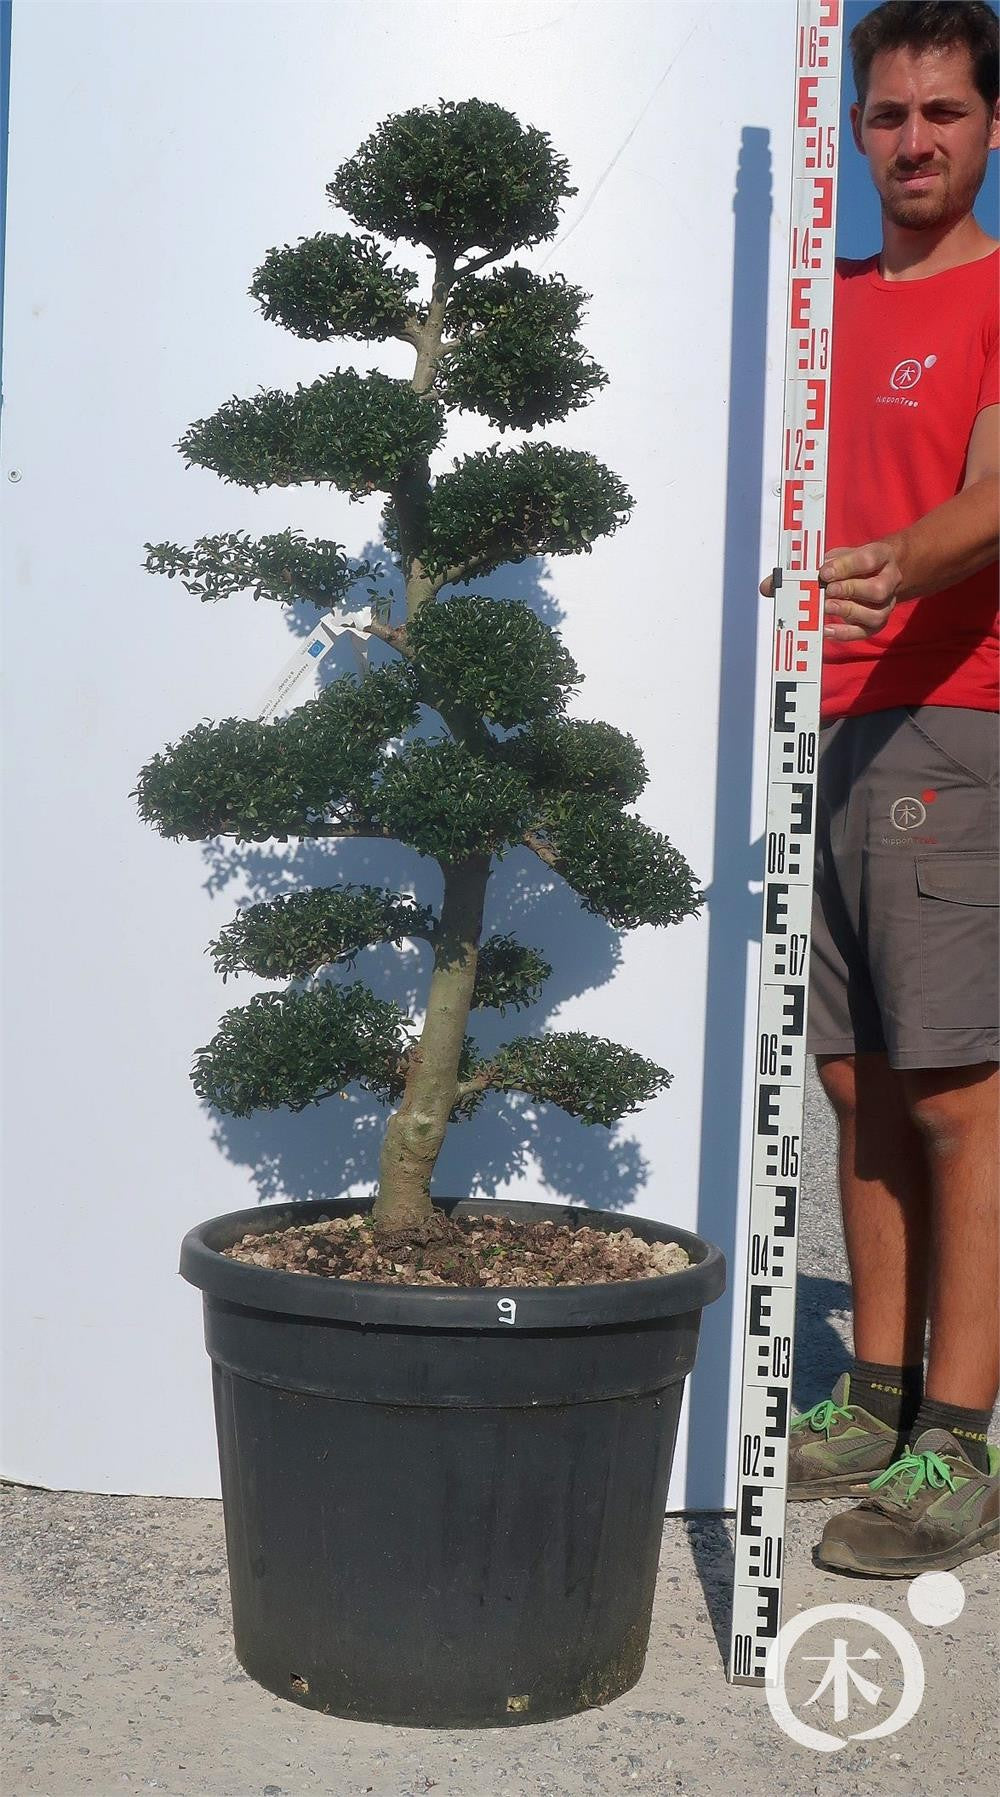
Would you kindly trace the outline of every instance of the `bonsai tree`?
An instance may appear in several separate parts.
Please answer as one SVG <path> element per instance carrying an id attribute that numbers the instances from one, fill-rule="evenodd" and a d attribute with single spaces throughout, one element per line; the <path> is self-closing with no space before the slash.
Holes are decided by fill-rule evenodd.
<path id="1" fill-rule="evenodd" d="M 569 169 L 546 137 L 498 106 L 470 98 L 387 117 L 325 189 L 363 233 L 321 233 L 269 252 L 248 290 L 266 316 L 305 339 L 401 340 L 416 353 L 411 379 L 337 368 L 306 386 L 233 400 L 191 426 L 178 445 L 186 459 L 244 487 L 329 483 L 356 499 L 384 492 L 383 536 L 405 583 L 405 618 L 396 624 L 371 563 L 351 561 L 341 545 L 290 530 L 253 541 L 244 533 L 197 539 L 193 550 L 148 542 L 145 569 L 175 577 L 205 602 L 252 589 L 255 599 L 358 607 L 352 588 L 374 574 L 367 632 L 392 652 L 361 676 L 345 674 L 282 720 L 232 718 L 197 726 L 141 769 L 136 796 L 141 817 L 171 839 L 391 838 L 438 862 L 444 881 L 439 912 L 391 890 L 340 883 L 245 907 L 209 946 L 218 972 L 311 982 L 257 995 L 224 1015 L 215 1038 L 197 1053 L 192 1079 L 199 1096 L 233 1117 L 284 1105 L 296 1112 L 356 1082 L 389 1105 L 372 1224 L 383 1247 L 428 1240 L 449 1227 L 431 1202 L 431 1178 L 450 1124 L 471 1118 L 487 1092 L 525 1091 L 593 1124 L 609 1125 L 670 1084 L 668 1071 L 615 1042 L 575 1031 L 516 1036 L 485 1058 L 467 1029 L 471 1011 L 533 1004 L 552 967 L 509 933 L 482 934 L 492 862 L 521 844 L 572 885 L 584 907 L 621 929 L 673 923 L 697 912 L 701 898 L 683 855 L 629 810 L 649 779 L 641 750 L 626 731 L 566 716 L 568 697 L 583 677 L 557 635 L 526 605 L 502 594 L 449 592 L 534 555 L 577 555 L 627 522 L 633 499 L 616 475 L 587 452 L 535 441 L 465 456 L 432 481 L 429 462 L 456 408 L 483 414 L 497 430 L 533 430 L 584 406 L 608 379 L 574 336 L 587 295 L 557 275 L 544 279 L 517 263 L 483 272 L 513 251 L 553 235 Z M 434 950 L 423 1027 L 364 985 L 309 977 L 351 963 L 365 945 L 421 938 Z M 418 275 L 390 262 L 370 233 L 423 246 L 435 259 L 430 299 L 415 297 Z M 425 707 L 442 726 L 430 739 L 416 734 Z"/>

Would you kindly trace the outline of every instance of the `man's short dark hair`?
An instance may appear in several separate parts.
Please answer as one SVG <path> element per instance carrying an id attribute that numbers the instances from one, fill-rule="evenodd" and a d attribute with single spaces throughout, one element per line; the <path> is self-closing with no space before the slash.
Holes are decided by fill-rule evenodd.
<path id="1" fill-rule="evenodd" d="M 975 87 L 988 106 L 991 117 L 1000 91 L 1000 22 L 994 9 L 984 0 L 887 0 L 861 19 L 850 34 L 849 42 L 858 101 L 863 106 L 866 100 L 871 64 L 877 54 L 902 48 L 918 51 L 966 45 L 970 53 Z"/>

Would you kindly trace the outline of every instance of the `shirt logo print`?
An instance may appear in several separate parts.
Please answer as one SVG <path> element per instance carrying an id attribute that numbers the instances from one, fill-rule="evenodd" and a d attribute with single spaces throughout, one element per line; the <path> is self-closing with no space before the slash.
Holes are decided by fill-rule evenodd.
<path id="1" fill-rule="evenodd" d="M 900 391 L 908 390 L 915 386 L 921 377 L 922 369 L 919 361 L 908 359 L 897 364 L 891 376 L 890 384 L 893 390 Z"/>
<path id="2" fill-rule="evenodd" d="M 922 364 L 918 358 L 905 358 L 896 365 L 890 377 L 890 386 L 895 391 L 908 391 L 917 385 L 924 369 L 929 370 L 935 366 L 938 359 L 935 353 L 924 358 Z"/>

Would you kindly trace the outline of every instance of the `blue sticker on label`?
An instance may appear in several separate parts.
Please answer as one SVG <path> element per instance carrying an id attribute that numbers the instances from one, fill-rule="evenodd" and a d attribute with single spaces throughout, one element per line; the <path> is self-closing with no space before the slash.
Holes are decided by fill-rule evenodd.
<path id="1" fill-rule="evenodd" d="M 308 652 L 310 656 L 314 656 L 321 655 L 325 650 L 328 645 L 320 642 L 317 642 L 309 646 Z"/>

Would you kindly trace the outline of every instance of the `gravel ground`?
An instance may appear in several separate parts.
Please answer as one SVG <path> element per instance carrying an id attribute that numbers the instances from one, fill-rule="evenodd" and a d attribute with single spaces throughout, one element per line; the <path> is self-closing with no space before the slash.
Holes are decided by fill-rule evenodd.
<path id="1" fill-rule="evenodd" d="M 5 1797 L 77 1797 L 157 1790 L 173 1797 L 355 1797 L 612 1797 L 621 1791 L 659 1797 L 743 1794 L 761 1785 L 792 1797 L 912 1797 L 945 1790 L 977 1797 L 1000 1786 L 1000 1734 L 996 1679 L 1000 1568 L 996 1554 L 960 1568 L 966 1606 L 956 1621 L 936 1628 L 913 1622 L 904 1581 L 845 1580 L 812 1565 L 811 1550 L 824 1520 L 842 1504 L 790 1505 L 786 1543 L 785 1617 L 818 1603 L 866 1603 L 908 1625 L 922 1652 L 927 1681 L 921 1707 L 903 1731 L 824 1755 L 786 1738 L 771 1717 L 763 1690 L 726 1683 L 733 1521 L 730 1514 L 666 1517 L 649 1653 L 640 1682 L 612 1704 L 562 1721 L 513 1729 L 414 1730 L 344 1722 L 277 1699 L 246 1677 L 232 1653 L 222 1509 L 217 1501 L 56 1493 L 10 1484 L 0 1486 L 6 1548 L 3 1593 Z M 807 1101 L 806 1197 L 800 1246 L 797 1374 L 819 1396 L 845 1362 L 849 1343 L 849 1302 L 834 1182 L 832 1120 L 813 1078 Z M 890 1707 L 896 1702 L 890 1653 L 878 1666 Z M 871 1728 L 874 1713 L 858 1698 L 849 1726 Z M 832 1727 L 830 1695 L 806 1717 Z"/>

